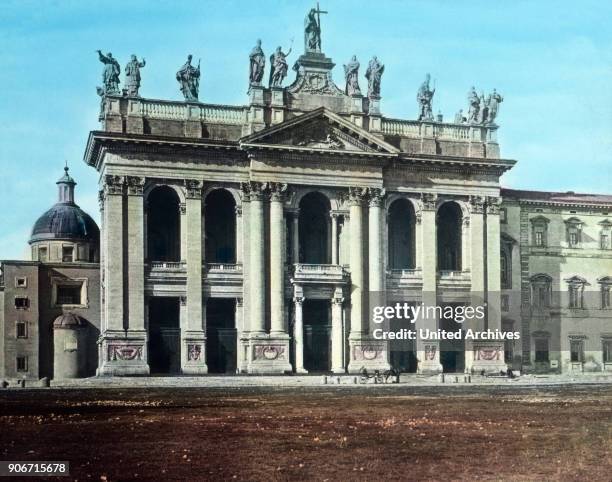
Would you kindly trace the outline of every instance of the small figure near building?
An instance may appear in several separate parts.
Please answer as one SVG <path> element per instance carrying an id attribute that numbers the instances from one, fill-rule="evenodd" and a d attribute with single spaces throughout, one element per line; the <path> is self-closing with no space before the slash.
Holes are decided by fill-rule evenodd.
<path id="1" fill-rule="evenodd" d="M 200 62 L 198 62 L 198 67 L 191 66 L 192 56 L 191 54 L 187 57 L 187 61 L 179 70 L 176 74 L 176 78 L 180 85 L 180 89 L 184 96 L 185 101 L 198 101 L 200 72 Z"/>
<path id="2" fill-rule="evenodd" d="M 127 95 L 133 97 L 138 97 L 141 80 L 140 69 L 146 66 L 146 62 L 143 57 L 142 61 L 138 61 L 136 55 L 131 55 L 131 59 L 128 63 L 125 68 L 125 87 L 127 91 Z"/>
<path id="3" fill-rule="evenodd" d="M 430 74 L 426 74 L 425 81 L 421 85 L 417 93 L 417 100 L 419 107 L 419 115 L 418 120 L 421 121 L 425 120 L 429 121 L 433 120 L 432 105 L 432 101 L 435 91 L 435 86 L 432 90 L 430 87 Z"/>
<path id="4" fill-rule="evenodd" d="M 381 81 L 382 75 L 384 71 L 385 66 L 379 62 L 376 56 L 373 56 L 369 63 L 365 76 L 368 81 L 368 98 L 380 98 Z"/>
<path id="5" fill-rule="evenodd" d="M 270 59 L 271 65 L 270 78 L 269 83 L 270 87 L 281 87 L 283 81 L 287 74 L 288 66 L 286 58 L 290 55 L 292 49 L 290 48 L 287 53 L 282 52 L 282 47 L 278 46 L 274 54 L 271 55 Z"/>
<path id="6" fill-rule="evenodd" d="M 361 95 L 360 88 L 358 82 L 358 72 L 360 64 L 354 54 L 348 64 L 344 65 L 345 79 L 346 81 L 345 94 L 351 96 L 357 95 Z"/>
<path id="7" fill-rule="evenodd" d="M 250 66 L 249 79 L 250 85 L 260 86 L 263 78 L 265 65 L 265 56 L 263 51 L 261 47 L 261 41 L 262 40 L 258 39 L 255 46 L 252 50 L 249 56 L 250 62 Z"/>
<path id="8" fill-rule="evenodd" d="M 105 64 L 102 75 L 103 85 L 103 94 L 119 94 L 120 72 L 120 65 L 110 52 L 105 55 L 99 50 L 97 50 L 100 62 Z"/>

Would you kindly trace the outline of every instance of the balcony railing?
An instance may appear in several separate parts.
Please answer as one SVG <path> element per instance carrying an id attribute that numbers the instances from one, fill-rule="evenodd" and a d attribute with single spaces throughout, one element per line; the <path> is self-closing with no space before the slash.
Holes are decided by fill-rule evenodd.
<path id="1" fill-rule="evenodd" d="M 297 281 L 328 282 L 340 282 L 346 280 L 348 273 L 346 269 L 341 265 L 323 264 L 306 264 L 300 263 L 294 265 L 293 274 L 293 279 Z"/>
<path id="2" fill-rule="evenodd" d="M 395 119 L 383 118 L 381 127 L 383 134 L 417 138 L 425 136 L 432 137 L 442 140 L 448 140 L 464 142 L 473 141 L 480 142 L 484 142 L 488 140 L 494 140 L 494 133 L 497 126 L 470 125 L 462 124 L 431 122 L 425 122 L 413 120 Z"/>
<path id="3" fill-rule="evenodd" d="M 217 263 L 209 263 L 205 266 L 209 272 L 213 271 L 214 272 L 222 272 L 239 273 L 243 273 L 243 264 Z"/>
<path id="4" fill-rule="evenodd" d="M 181 102 L 145 99 L 139 99 L 141 112 L 142 115 L 149 118 L 176 120 L 198 120 L 209 123 L 217 124 L 242 125 L 247 122 L 247 115 L 248 109 L 244 106 L 236 106 L 209 104 L 186 104 Z"/>
<path id="5" fill-rule="evenodd" d="M 169 271 L 184 270 L 187 264 L 183 261 L 174 262 L 166 261 L 151 261 L 149 264 L 151 271 Z"/>

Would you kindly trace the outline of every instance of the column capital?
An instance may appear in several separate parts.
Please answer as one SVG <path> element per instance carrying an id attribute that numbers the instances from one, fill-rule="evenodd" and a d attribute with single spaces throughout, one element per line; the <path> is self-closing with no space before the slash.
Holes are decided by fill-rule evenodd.
<path id="1" fill-rule="evenodd" d="M 124 193 L 125 179 L 123 176 L 111 175 L 105 175 L 103 187 L 105 195 L 121 195 Z"/>
<path id="2" fill-rule="evenodd" d="M 201 199 L 203 192 L 203 182 L 199 180 L 195 179 L 184 179 L 184 183 L 186 190 L 186 197 L 190 199 Z"/>
<path id="3" fill-rule="evenodd" d="M 143 196 L 144 187 L 146 180 L 146 178 L 138 176 L 126 176 L 127 192 L 128 195 L 137 196 Z"/>
<path id="4" fill-rule="evenodd" d="M 437 201 L 438 197 L 436 193 L 421 193 L 421 199 L 422 211 L 435 211 L 436 209 Z"/>
<path id="5" fill-rule="evenodd" d="M 369 207 L 379 207 L 382 205 L 384 198 L 386 194 L 386 190 L 383 188 L 367 188 L 369 203 Z"/>
<path id="6" fill-rule="evenodd" d="M 485 202 L 486 200 L 484 196 L 470 196 L 469 199 L 470 209 L 471 213 L 478 214 L 483 214 L 485 209 Z"/>
<path id="7" fill-rule="evenodd" d="M 241 183 L 240 187 L 244 199 L 249 201 L 262 200 L 267 193 L 269 188 L 268 183 L 251 181 L 245 183 Z"/>
<path id="8" fill-rule="evenodd" d="M 271 201 L 276 202 L 283 202 L 288 194 L 288 185 L 285 183 L 270 182 L 266 184 L 268 184 L 269 192 L 270 190 Z"/>
<path id="9" fill-rule="evenodd" d="M 348 197 L 349 205 L 353 205 L 353 206 L 357 205 L 361 206 L 366 198 L 368 193 L 368 189 L 361 187 L 349 187 L 348 192 Z"/>
<path id="10" fill-rule="evenodd" d="M 501 205 L 501 198 L 488 196 L 486 201 L 486 205 L 487 213 L 488 214 L 498 215 Z"/>
<path id="11" fill-rule="evenodd" d="M 298 305 L 302 305 L 302 302 L 303 304 L 305 298 L 302 296 L 295 296 L 293 299 L 294 303 L 296 303 Z"/>
<path id="12" fill-rule="evenodd" d="M 100 189 L 98 192 L 98 202 L 100 211 L 104 211 L 105 193 L 104 189 Z"/>

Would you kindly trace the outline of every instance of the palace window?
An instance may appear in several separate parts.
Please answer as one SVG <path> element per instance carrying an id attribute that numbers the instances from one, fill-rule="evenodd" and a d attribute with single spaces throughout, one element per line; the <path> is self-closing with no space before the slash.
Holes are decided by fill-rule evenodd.
<path id="1" fill-rule="evenodd" d="M 539 274 L 531 277 L 531 297 L 532 305 L 539 308 L 545 308 L 550 307 L 552 278 L 545 274 Z"/>
<path id="2" fill-rule="evenodd" d="M 15 302 L 15 308 L 18 309 L 25 309 L 29 308 L 29 299 L 28 297 L 18 296 L 19 297 L 15 297 L 14 304 Z"/>
<path id="3" fill-rule="evenodd" d="M 611 239 L 612 233 L 612 223 L 607 218 L 599 223 L 601 227 L 600 236 L 600 250 L 610 250 L 612 247 L 612 243 Z"/>
<path id="4" fill-rule="evenodd" d="M 573 248 L 580 248 L 582 243 L 582 229 L 583 223 L 577 218 L 573 217 L 565 221 L 566 227 L 566 234 L 568 247 Z"/>
<path id="5" fill-rule="evenodd" d="M 507 209 L 505 208 L 500 208 L 499 213 L 499 217 L 501 225 L 502 224 L 506 224 L 507 222 Z"/>
<path id="6" fill-rule="evenodd" d="M 573 278 L 566 279 L 568 286 L 568 297 L 569 295 L 568 307 L 574 309 L 580 309 L 584 308 L 584 288 L 587 283 L 585 279 L 578 276 L 571 277 Z"/>
<path id="7" fill-rule="evenodd" d="M 48 258 L 47 254 L 48 252 L 47 247 L 39 247 L 38 250 L 38 260 L 41 262 L 46 262 Z"/>
<path id="8" fill-rule="evenodd" d="M 606 363 L 612 363 L 612 339 L 603 339 L 602 342 L 602 348 L 603 362 Z"/>
<path id="9" fill-rule="evenodd" d="M 548 338 L 535 338 L 535 362 L 540 363 L 549 362 L 549 342 Z"/>
<path id="10" fill-rule="evenodd" d="M 508 312 L 509 310 L 509 295 L 505 294 L 503 295 L 501 295 L 501 308 L 502 312 Z"/>
<path id="11" fill-rule="evenodd" d="M 28 368 L 28 360 L 26 356 L 20 356 L 16 357 L 16 368 L 17 372 L 27 372 Z"/>
<path id="12" fill-rule="evenodd" d="M 601 233 L 600 238 L 600 249 L 605 250 L 609 250 L 610 248 L 610 234 L 606 232 L 607 233 Z"/>
<path id="13" fill-rule="evenodd" d="M 16 323 L 16 337 L 19 338 L 26 338 L 28 337 L 27 328 L 27 323 L 25 322 L 19 321 L 17 322 Z"/>
<path id="14" fill-rule="evenodd" d="M 606 276 L 608 277 L 603 277 L 598 280 L 600 284 L 601 300 L 601 309 L 612 309 L 612 299 L 611 295 L 612 281 L 612 277 Z"/>
<path id="15" fill-rule="evenodd" d="M 27 277 L 16 277 L 15 280 L 15 287 L 18 288 L 26 288 L 27 286 Z"/>
<path id="16" fill-rule="evenodd" d="M 62 262 L 73 262 L 74 256 L 74 247 L 70 246 L 63 246 L 62 249 Z"/>
<path id="17" fill-rule="evenodd" d="M 82 288 L 82 284 L 75 285 L 73 284 L 66 285 L 57 285 L 57 305 L 78 305 L 82 304 L 81 295 Z"/>
<path id="18" fill-rule="evenodd" d="M 538 247 L 547 247 L 547 233 L 549 220 L 543 216 L 538 216 L 532 219 L 531 218 L 532 230 L 532 244 Z"/>
<path id="19" fill-rule="evenodd" d="M 503 233 L 502 232 L 501 239 L 500 266 L 501 280 L 501 289 L 512 289 L 512 257 L 513 245 L 517 243 L 513 238 Z"/>
<path id="20" fill-rule="evenodd" d="M 584 361 L 584 340 L 570 340 L 570 357 L 571 362 L 580 363 Z"/>
<path id="21" fill-rule="evenodd" d="M 52 277 L 51 307 L 74 306 L 86 307 L 88 303 L 87 292 L 87 279 L 71 279 L 56 277 Z"/>

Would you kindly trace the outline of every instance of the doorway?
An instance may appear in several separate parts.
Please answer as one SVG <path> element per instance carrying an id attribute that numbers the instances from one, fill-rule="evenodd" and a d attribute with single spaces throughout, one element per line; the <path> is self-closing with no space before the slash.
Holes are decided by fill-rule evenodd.
<path id="1" fill-rule="evenodd" d="M 304 368 L 310 372 L 322 372 L 331 370 L 331 306 L 329 300 L 312 300 L 308 299 L 304 301 L 303 309 L 304 329 Z"/>
<path id="2" fill-rule="evenodd" d="M 463 335 L 460 340 L 446 340 L 444 339 L 440 341 L 440 362 L 443 367 L 443 372 L 448 373 L 463 373 L 465 368 L 465 341 Z M 456 332 L 463 329 L 463 324 L 457 322 L 453 319 L 448 319 L 440 318 L 440 329 L 449 332 Z M 452 304 L 453 307 L 464 306 L 460 304 Z"/>
<path id="3" fill-rule="evenodd" d="M 148 355 L 151 374 L 179 374 L 181 369 L 180 356 L 180 320 L 179 307 L 180 305 L 178 297 L 151 297 L 149 300 L 149 319 L 148 326 L 149 330 Z"/>
<path id="4" fill-rule="evenodd" d="M 206 304 L 206 316 L 207 336 L 206 345 L 208 373 L 224 373 L 226 374 L 236 373 L 237 367 L 237 331 L 235 323 L 235 299 L 209 298 Z"/>

